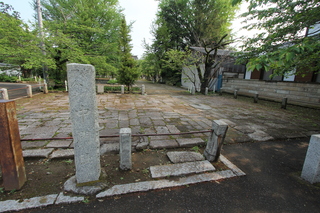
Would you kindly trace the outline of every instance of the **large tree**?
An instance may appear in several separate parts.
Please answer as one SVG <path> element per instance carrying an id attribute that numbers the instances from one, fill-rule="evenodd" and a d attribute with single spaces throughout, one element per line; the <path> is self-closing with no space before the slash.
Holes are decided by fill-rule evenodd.
<path id="1" fill-rule="evenodd" d="M 137 62 L 133 58 L 131 52 L 132 48 L 131 43 L 130 29 L 126 22 L 125 18 L 123 17 L 121 24 L 119 38 L 119 46 L 120 64 L 121 64 L 120 68 L 118 72 L 118 77 L 119 83 L 125 84 L 129 90 L 138 78 L 140 73 L 137 67 Z"/>
<path id="2" fill-rule="evenodd" d="M 22 71 L 26 78 L 28 77 L 33 69 L 41 68 L 43 63 L 47 63 L 48 65 L 52 65 L 52 61 L 44 56 L 42 54 L 41 49 L 39 46 L 40 41 L 37 37 L 37 32 L 29 29 L 29 26 L 22 21 L 19 16 L 19 13 L 15 11 L 10 5 L 0 2 L 0 62 L 17 65 L 21 66 Z"/>
<path id="3" fill-rule="evenodd" d="M 154 42 L 148 50 L 148 54 L 152 54 L 155 56 L 150 58 L 157 58 L 155 66 L 161 68 L 161 75 L 166 78 L 165 80 L 176 78 L 179 81 L 175 74 L 181 70 L 173 70 L 164 65 L 162 61 L 168 59 L 166 54 L 170 49 L 184 51 L 187 46 L 209 46 L 219 42 L 223 36 L 225 41 L 230 38 L 231 32 L 231 22 L 234 17 L 237 6 L 232 6 L 231 0 L 162 0 L 159 4 L 159 10 L 157 14 L 157 18 L 154 23 L 152 31 L 154 38 Z M 205 75 L 203 79 L 207 79 L 209 77 Z M 208 66 L 210 65 L 208 60 L 204 60 L 208 62 Z"/>
<path id="4" fill-rule="evenodd" d="M 119 59 L 117 55 L 118 49 L 118 34 L 122 15 L 118 5 L 118 0 L 43 0 L 43 6 L 44 24 L 47 31 L 47 48 L 52 57 L 55 59 L 57 68 L 56 73 L 56 78 L 65 76 L 65 64 L 68 62 L 85 63 L 89 63 L 95 66 L 98 74 L 102 76 L 107 75 L 114 75 L 119 66 Z"/>
<path id="5" fill-rule="evenodd" d="M 248 67 L 250 70 L 261 69 L 268 71 L 272 70 L 274 75 L 285 75 L 304 73 L 311 71 L 320 71 L 320 65 L 319 61 L 320 51 L 320 41 L 319 36 L 306 36 L 306 30 L 311 29 L 315 26 L 320 24 L 320 0 L 276 0 L 246 0 L 250 5 L 247 12 L 241 16 L 246 17 L 249 24 L 244 29 L 254 29 L 263 30 L 259 34 L 244 41 L 243 47 L 243 51 L 240 55 L 240 62 L 248 62 Z M 238 3 L 242 0 L 233 0 L 234 3 Z M 294 72 L 291 70 L 297 70 Z"/>

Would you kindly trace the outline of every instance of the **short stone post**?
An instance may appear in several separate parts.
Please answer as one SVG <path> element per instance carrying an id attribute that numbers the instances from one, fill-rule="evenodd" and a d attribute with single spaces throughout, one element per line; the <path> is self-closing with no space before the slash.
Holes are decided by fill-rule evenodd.
<path id="1" fill-rule="evenodd" d="M 206 87 L 205 90 L 205 95 L 208 95 L 208 87 Z"/>
<path id="2" fill-rule="evenodd" d="M 21 80 L 21 76 L 19 74 L 18 79 L 20 82 Z"/>
<path id="3" fill-rule="evenodd" d="M 311 184 L 320 182 L 320 134 L 316 134 L 318 135 L 312 135 L 309 144 L 307 152 L 302 171 L 301 177 L 311 183 Z"/>
<path id="4" fill-rule="evenodd" d="M 124 94 L 124 85 L 121 85 L 121 94 Z"/>
<path id="5" fill-rule="evenodd" d="M 258 98 L 259 94 L 257 93 L 255 93 L 254 98 L 254 103 L 258 103 Z"/>
<path id="6" fill-rule="evenodd" d="M 192 86 L 191 90 L 191 94 L 194 95 L 195 95 L 195 86 Z"/>
<path id="7" fill-rule="evenodd" d="M 129 128 L 121 128 L 120 131 L 120 169 L 124 170 L 128 170 L 132 169 L 131 150 L 131 129 Z"/>
<path id="8" fill-rule="evenodd" d="M 66 79 L 65 81 L 65 89 L 67 93 L 68 91 L 68 83 Z"/>
<path id="9" fill-rule="evenodd" d="M 95 69 L 92 65 L 71 63 L 67 65 L 67 70 L 69 87 L 70 116 L 72 124 L 72 130 L 74 141 L 74 146 L 76 173 L 76 183 L 86 183 L 96 181 L 98 181 L 101 173 L 100 158 L 99 128 L 95 86 Z"/>
<path id="10" fill-rule="evenodd" d="M 1 134 L 0 141 L 0 159 L 2 174 L 3 183 L 5 190 L 9 191 L 14 190 L 19 190 L 23 185 L 26 181 L 26 176 L 21 144 L 18 123 L 16 115 L 16 107 L 14 101 L 4 100 L 0 100 L 0 130 Z"/>
<path id="11" fill-rule="evenodd" d="M 238 91 L 238 89 L 235 89 L 234 92 L 234 99 L 237 99 Z"/>
<path id="12" fill-rule="evenodd" d="M 100 94 L 104 93 L 104 85 L 102 84 L 98 84 L 97 87 L 97 93 Z"/>
<path id="13" fill-rule="evenodd" d="M 32 98 L 32 86 L 31 85 L 27 85 L 27 97 Z"/>
<path id="14" fill-rule="evenodd" d="M 43 91 L 45 95 L 46 93 L 47 95 L 48 91 L 47 83 L 44 83 L 44 86 Z"/>
<path id="15" fill-rule="evenodd" d="M 287 99 L 285 96 L 282 100 L 281 107 L 282 109 L 286 109 L 287 105 Z"/>
<path id="16" fill-rule="evenodd" d="M 144 95 L 145 95 L 145 86 L 146 85 L 142 84 L 141 89 L 141 94 Z"/>
<path id="17" fill-rule="evenodd" d="M 212 162 L 213 160 L 214 162 L 218 161 L 223 143 L 228 129 L 228 124 L 225 123 L 225 122 L 218 120 L 214 120 L 212 126 L 212 131 L 209 137 L 206 148 L 205 147 L 204 155 L 207 160 Z"/>
<path id="18" fill-rule="evenodd" d="M 6 88 L 1 88 L 3 89 L 0 89 L 1 92 L 2 90 L 2 98 L 5 100 L 9 100 L 8 92 Z"/>

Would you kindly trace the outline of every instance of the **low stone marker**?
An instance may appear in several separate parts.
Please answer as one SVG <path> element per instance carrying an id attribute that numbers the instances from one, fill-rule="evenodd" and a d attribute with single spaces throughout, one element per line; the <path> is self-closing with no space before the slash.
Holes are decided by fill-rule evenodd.
<path id="1" fill-rule="evenodd" d="M 141 94 L 144 95 L 145 95 L 145 87 L 144 83 L 141 87 Z"/>
<path id="2" fill-rule="evenodd" d="M 254 103 L 258 103 L 258 97 L 259 95 L 257 91 L 254 96 Z"/>
<path id="3" fill-rule="evenodd" d="M 74 141 L 74 146 L 76 173 L 76 179 L 77 183 L 85 183 L 99 180 L 101 171 L 100 160 L 100 153 L 99 130 L 97 105 L 96 101 L 95 80 L 95 69 L 92 65 L 71 63 L 67 65 L 67 69 L 69 88 L 70 116 L 72 124 L 72 130 Z"/>
<path id="4" fill-rule="evenodd" d="M 131 150 L 131 129 L 129 128 L 121 128 L 120 131 L 120 169 L 124 170 L 128 170 L 132 169 Z"/>
<path id="5" fill-rule="evenodd" d="M 208 95 L 208 87 L 206 87 L 205 90 L 205 95 Z"/>
<path id="6" fill-rule="evenodd" d="M 44 90 L 43 91 L 45 95 L 46 93 L 47 95 L 48 91 L 47 83 L 44 83 Z"/>
<path id="7" fill-rule="evenodd" d="M 121 85 L 121 94 L 124 94 L 124 85 Z"/>
<path id="8" fill-rule="evenodd" d="M 18 123 L 16 115 L 16 109 L 14 101 L 4 100 L 0 100 L 0 130 L 1 134 L 0 139 L 0 160 L 2 173 L 3 185 L 6 190 L 19 190 L 23 186 L 26 181 L 26 176 L 21 144 Z"/>
<path id="9" fill-rule="evenodd" d="M 310 141 L 308 148 L 308 149 L 303 167 L 301 177 L 311 183 L 311 184 L 320 182 L 320 134 L 316 134 L 318 135 L 312 135 Z"/>
<path id="10" fill-rule="evenodd" d="M 97 93 L 101 94 L 104 93 L 104 85 L 102 84 L 98 84 L 97 87 Z"/>
<path id="11" fill-rule="evenodd" d="M 8 92 L 6 88 L 4 88 L 0 89 L 0 90 L 2 93 L 2 98 L 5 100 L 9 100 Z"/>
<path id="12" fill-rule="evenodd" d="M 27 85 L 27 97 L 32 98 L 32 86 L 31 85 Z"/>
<path id="13" fill-rule="evenodd" d="M 282 100 L 281 107 L 282 109 L 286 109 L 287 105 L 287 102 L 288 98 L 284 97 Z"/>
<path id="14" fill-rule="evenodd" d="M 206 148 L 205 147 L 204 155 L 207 160 L 212 162 L 213 160 L 214 162 L 218 161 L 223 143 L 228 129 L 228 124 L 220 120 L 214 120 L 212 126 L 212 131 L 209 137 Z"/>

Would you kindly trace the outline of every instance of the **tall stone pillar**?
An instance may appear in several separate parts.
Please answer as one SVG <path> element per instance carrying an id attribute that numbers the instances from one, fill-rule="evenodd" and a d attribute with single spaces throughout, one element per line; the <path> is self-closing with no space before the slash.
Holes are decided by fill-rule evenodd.
<path id="1" fill-rule="evenodd" d="M 95 87 L 95 68 L 91 65 L 72 63 L 67 65 L 67 69 L 69 89 L 70 115 L 72 124 L 72 130 L 74 141 L 74 145 L 76 173 L 76 180 L 78 184 L 100 180 L 99 179 L 101 171 L 100 160 L 100 152 L 99 131 L 98 116 Z"/>
<path id="2" fill-rule="evenodd" d="M 205 158 L 209 161 L 214 161 L 214 162 L 218 161 L 223 143 L 228 129 L 228 124 L 225 123 L 225 122 L 218 120 L 214 120 L 212 126 L 212 131 L 209 137 L 204 153 Z"/>
<path id="3" fill-rule="evenodd" d="M 311 184 L 320 182 L 320 134 L 316 134 L 318 135 L 312 135 L 309 144 L 307 152 L 302 171 L 301 177 L 311 183 Z"/>

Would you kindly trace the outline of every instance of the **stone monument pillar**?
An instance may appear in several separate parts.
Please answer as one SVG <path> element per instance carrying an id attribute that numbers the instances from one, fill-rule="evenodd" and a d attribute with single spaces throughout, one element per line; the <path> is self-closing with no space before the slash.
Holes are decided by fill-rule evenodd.
<path id="1" fill-rule="evenodd" d="M 69 89 L 70 114 L 72 125 L 72 130 L 74 141 L 74 145 L 76 173 L 76 179 L 77 183 L 85 183 L 99 180 L 101 171 L 100 160 L 100 153 L 99 130 L 98 117 L 95 87 L 95 68 L 91 65 L 71 63 L 67 65 L 67 69 Z"/>
<path id="2" fill-rule="evenodd" d="M 223 143 L 228 129 L 228 124 L 225 123 L 225 122 L 218 120 L 214 120 L 212 126 L 212 131 L 209 137 L 204 153 L 205 158 L 209 161 L 214 161 L 214 162 L 218 161 Z"/>
<path id="3" fill-rule="evenodd" d="M 301 177 L 311 183 L 311 184 L 320 182 L 320 134 L 316 135 L 312 135 L 309 144 L 307 152 L 302 171 Z"/>

